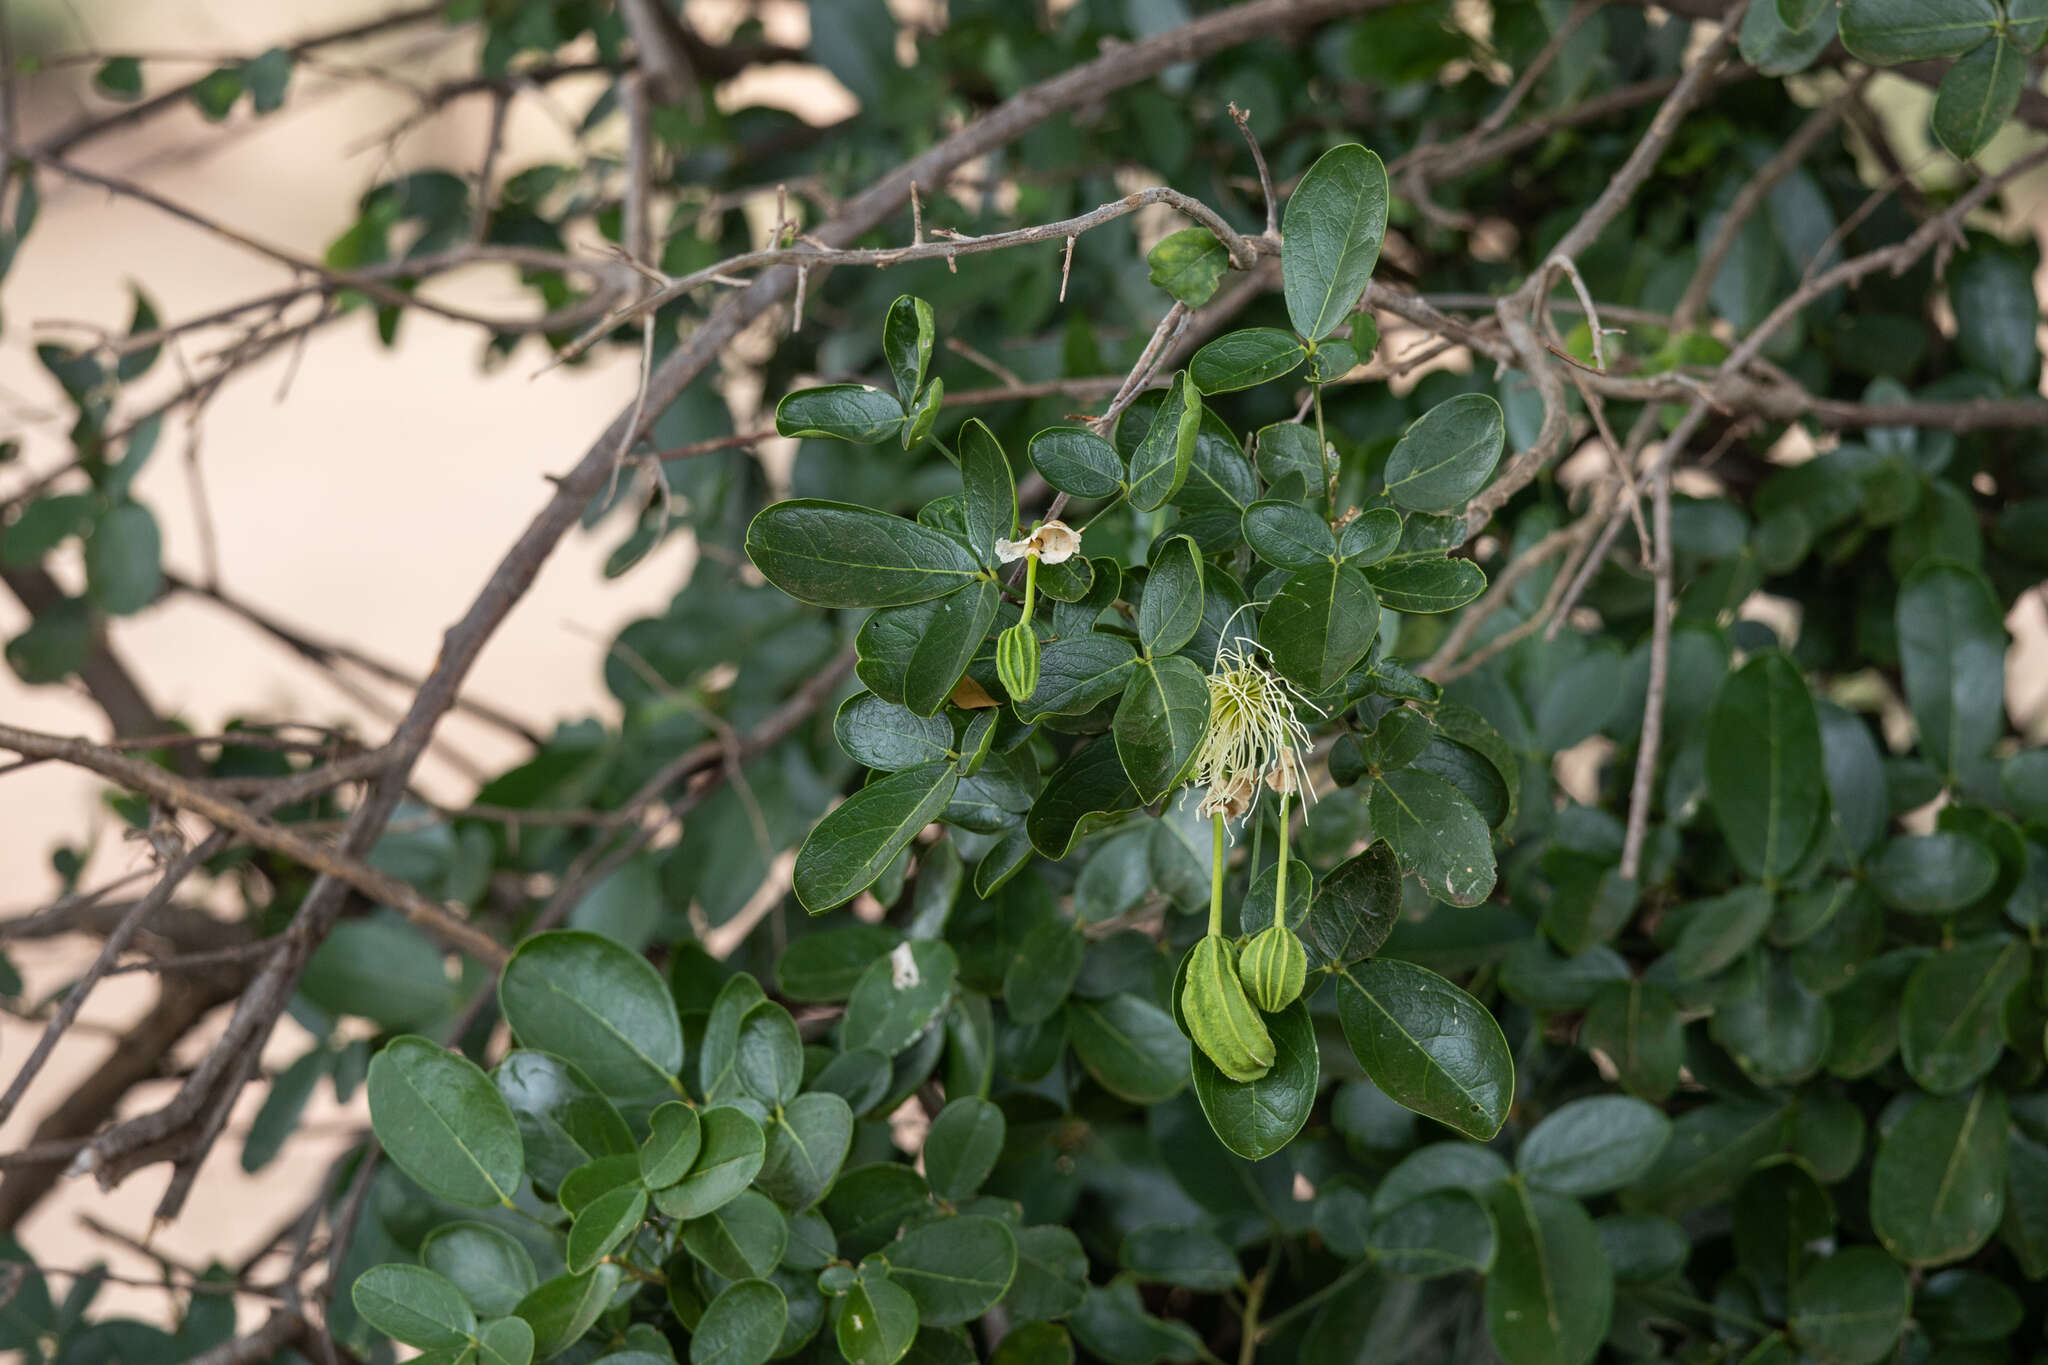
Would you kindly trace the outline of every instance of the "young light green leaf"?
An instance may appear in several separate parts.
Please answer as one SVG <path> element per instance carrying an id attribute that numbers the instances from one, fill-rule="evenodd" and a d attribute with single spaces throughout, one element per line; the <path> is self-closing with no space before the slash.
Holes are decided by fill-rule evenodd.
<path id="1" fill-rule="evenodd" d="M 1160 240 L 1147 255 L 1150 283 L 1164 289 L 1179 301 L 1192 308 L 1202 306 L 1213 296 L 1229 263 L 1228 251 L 1208 228 L 1188 227 L 1177 231 Z"/>

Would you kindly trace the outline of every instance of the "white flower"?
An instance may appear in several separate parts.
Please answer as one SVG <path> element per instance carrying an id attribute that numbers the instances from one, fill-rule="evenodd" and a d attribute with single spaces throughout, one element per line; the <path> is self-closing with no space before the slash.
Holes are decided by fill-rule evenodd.
<path id="1" fill-rule="evenodd" d="M 1013 541 L 999 538 L 995 545 L 999 562 L 1010 563 L 1029 555 L 1048 565 L 1063 563 L 1080 551 L 1081 533 L 1057 519 L 1041 523 L 1023 540 Z"/>
<path id="2" fill-rule="evenodd" d="M 1259 658 L 1257 645 L 1240 646 L 1234 641 L 1220 646 L 1209 678 L 1210 726 L 1195 757 L 1192 783 L 1207 790 L 1200 809 L 1205 815 L 1241 816 L 1256 800 L 1258 783 L 1263 782 L 1277 793 L 1298 792 L 1306 799 L 1314 796 L 1305 761 L 1311 738 L 1296 709 L 1302 707 L 1323 714 Z"/>

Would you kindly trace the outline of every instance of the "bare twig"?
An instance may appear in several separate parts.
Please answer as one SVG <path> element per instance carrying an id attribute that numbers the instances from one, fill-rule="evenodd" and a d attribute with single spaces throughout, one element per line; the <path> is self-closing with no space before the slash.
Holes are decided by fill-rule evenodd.
<path id="1" fill-rule="evenodd" d="M 1635 880 L 1639 875 L 1642 850 L 1646 838 L 1658 756 L 1661 745 L 1670 648 L 1673 581 L 1671 534 L 1671 459 L 1660 459 L 1651 473 L 1654 596 L 1648 681 L 1619 873 L 1624 879 Z"/>

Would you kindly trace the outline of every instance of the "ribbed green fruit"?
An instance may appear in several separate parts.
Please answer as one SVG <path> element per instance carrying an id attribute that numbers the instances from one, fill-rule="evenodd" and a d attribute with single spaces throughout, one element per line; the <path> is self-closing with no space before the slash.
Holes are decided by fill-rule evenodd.
<path id="1" fill-rule="evenodd" d="M 999 635 L 996 656 L 998 677 L 1013 700 L 1025 700 L 1036 690 L 1040 663 L 1039 641 L 1029 625 L 1020 624 L 1008 628 Z"/>
<path id="2" fill-rule="evenodd" d="M 1204 936 L 1191 951 L 1181 999 L 1182 1013 L 1193 1041 L 1227 1077 L 1246 1083 L 1264 1077 L 1274 1061 L 1275 1051 L 1265 1025 L 1244 991 L 1229 943 L 1219 935 Z"/>
<path id="3" fill-rule="evenodd" d="M 1305 986 L 1306 954 L 1302 942 L 1291 929 L 1275 924 L 1255 936 L 1243 951 L 1238 966 L 1240 978 L 1252 1001 L 1265 1013 L 1278 1013 L 1299 998 Z"/>

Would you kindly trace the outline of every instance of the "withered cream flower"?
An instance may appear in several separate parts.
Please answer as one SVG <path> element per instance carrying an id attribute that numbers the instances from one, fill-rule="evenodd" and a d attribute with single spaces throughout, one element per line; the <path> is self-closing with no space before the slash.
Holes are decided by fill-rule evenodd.
<path id="1" fill-rule="evenodd" d="M 1029 556 L 1044 564 L 1053 565 L 1063 563 L 1080 551 L 1081 533 L 1057 519 L 1039 524 L 1025 539 L 1014 541 L 999 538 L 994 545 L 1000 562 L 1009 563 Z"/>
<path id="2" fill-rule="evenodd" d="M 1305 760 L 1311 737 L 1297 714 L 1300 707 L 1323 714 L 1262 660 L 1257 645 L 1231 643 L 1220 646 L 1209 678 L 1210 726 L 1196 754 L 1192 782 L 1206 790 L 1202 813 L 1232 817 L 1243 814 L 1255 801 L 1260 781 L 1280 793 L 1298 792 L 1313 797 Z"/>

